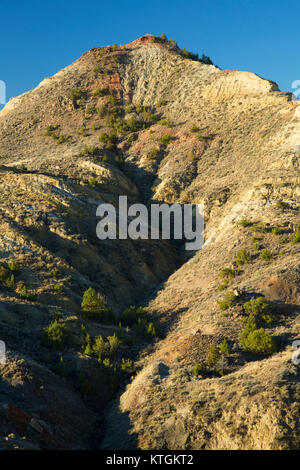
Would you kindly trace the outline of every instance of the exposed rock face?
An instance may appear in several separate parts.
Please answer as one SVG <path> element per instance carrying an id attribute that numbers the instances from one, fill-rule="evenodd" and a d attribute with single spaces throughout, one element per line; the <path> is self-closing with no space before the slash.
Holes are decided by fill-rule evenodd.
<path id="1" fill-rule="evenodd" d="M 2 448 L 116 448 L 223 449 L 290 449 L 299 447 L 299 367 L 291 362 L 291 343 L 299 334 L 299 244 L 296 240 L 300 200 L 299 105 L 291 100 L 290 94 L 280 92 L 276 84 L 247 72 L 221 70 L 214 66 L 183 58 L 178 49 L 147 35 L 125 46 L 93 49 L 53 77 L 47 78 L 36 88 L 10 101 L 0 113 L 0 261 L 4 263 L 14 260 L 19 268 L 14 285 L 1 278 L 0 336 L 8 345 L 8 363 L 1 367 L 0 400 Z M 118 315 L 126 305 L 142 303 L 162 325 L 162 337 L 140 354 L 137 366 L 140 372 L 106 414 L 106 426 L 100 443 L 99 418 L 103 419 L 103 406 L 110 398 L 96 360 L 82 352 L 85 334 L 109 336 L 118 330 L 116 326 L 87 322 L 83 332 L 80 317 L 82 293 L 90 285 L 99 291 Z M 168 242 L 140 240 L 99 241 L 96 236 L 96 208 L 102 201 L 117 204 L 119 195 L 127 195 L 129 202 L 205 203 L 206 242 L 202 250 L 189 259 Z M 246 315 L 242 304 L 256 296 L 264 296 L 271 304 L 274 320 L 266 329 L 277 342 L 277 351 L 269 357 L 258 357 L 244 351 L 240 341 Z M 67 379 L 60 377 L 53 361 L 59 359 L 40 345 L 44 327 L 51 321 L 56 309 L 72 332 L 73 344 L 61 353 L 70 372 Z M 196 363 L 205 362 L 211 345 L 221 343 L 226 338 L 231 352 L 201 377 L 190 373 Z M 237 269 L 236 254 L 242 249 L 249 251 L 252 259 L 239 266 L 241 272 L 220 291 L 220 269 Z M 228 291 L 235 292 L 236 299 L 224 315 L 217 304 Z M 76 382 L 69 378 L 83 369 L 94 387 L 86 399 L 81 374 Z M 110 148 L 98 140 L 102 133 L 111 131 L 114 125 L 117 135 Z M 19 296 L 23 284 L 36 295 L 35 301 Z M 268 261 L 259 256 L 266 248 L 273 256 Z M 160 140 L 167 133 L 170 137 L 169 145 L 162 145 Z M 244 227 L 237 224 L 241 219 L 248 219 Z M 59 274 L 51 276 L 55 267 Z"/>
<path id="2" fill-rule="evenodd" d="M 143 370 L 129 388 L 121 397 L 121 409 L 124 416 L 129 415 L 132 427 L 120 418 L 120 412 L 113 410 L 109 416 L 107 434 L 103 444 L 103 448 L 112 448 L 125 449 L 132 446 L 133 439 L 141 448 L 148 449 L 217 449 L 221 450 L 252 449 L 296 449 L 299 444 L 298 428 L 299 398 L 299 389 L 297 385 L 297 367 L 290 364 L 290 355 L 280 355 L 275 358 L 253 364 L 248 364 L 239 371 L 222 378 L 201 380 L 195 379 L 183 384 L 174 376 L 163 377 L 157 372 L 152 364 Z"/>

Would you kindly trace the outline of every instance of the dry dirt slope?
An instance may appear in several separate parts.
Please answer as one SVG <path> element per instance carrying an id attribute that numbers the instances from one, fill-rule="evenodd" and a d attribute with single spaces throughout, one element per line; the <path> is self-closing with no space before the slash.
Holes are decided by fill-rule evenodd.
<path id="1" fill-rule="evenodd" d="M 298 106 L 273 83 L 248 72 L 226 71 L 185 58 L 179 49 L 152 36 L 146 36 L 126 46 L 92 49 L 70 66 L 44 81 L 35 89 L 10 101 L 0 115 L 1 192 L 0 197 L 1 222 L 0 229 L 2 263 L 15 259 L 20 270 L 13 287 L 2 281 L 1 291 L 0 334 L 9 347 L 9 361 L 1 370 L 0 396 L 4 412 L 1 433 L 7 445 L 26 445 L 6 438 L 9 433 L 28 436 L 28 445 L 53 448 L 97 446 L 100 440 L 87 438 L 101 434 L 97 419 L 103 415 L 102 376 L 92 358 L 82 354 L 83 335 L 80 325 L 80 303 L 83 292 L 90 284 L 102 293 L 117 313 L 125 306 L 145 300 L 145 288 L 154 288 L 170 276 L 148 305 L 148 311 L 164 325 L 165 337 L 141 354 L 137 366 L 140 371 L 133 382 L 106 414 L 105 436 L 101 444 L 103 448 L 218 448 L 223 449 L 294 448 L 299 445 L 299 368 L 291 363 L 291 343 L 299 334 L 299 243 L 292 243 L 299 220 L 300 124 Z M 206 213 L 206 245 L 177 271 L 180 254 L 169 245 L 155 242 L 99 242 L 95 236 L 95 209 L 99 202 L 116 202 L 118 194 L 126 194 L 131 201 L 204 202 Z M 83 369 L 94 383 L 92 397 L 83 397 L 71 379 L 62 379 L 55 371 L 57 356 L 49 357 L 39 344 L 43 329 L 59 308 L 62 320 L 72 328 L 76 343 L 62 352 L 71 374 Z M 276 340 L 277 350 L 272 356 L 260 358 L 244 351 L 240 339 L 246 316 L 244 302 L 261 295 L 270 301 L 274 321 L 267 326 L 268 334 Z M 191 372 L 196 363 L 207 362 L 207 354 L 213 344 L 219 345 L 225 338 L 230 348 L 229 354 L 196 378 Z M 218 274 L 224 268 L 237 269 L 236 254 L 244 247 L 250 255 L 249 263 L 240 265 L 240 274 L 227 282 Z M 235 290 L 235 299 L 226 311 L 221 311 L 217 302 Z M 36 296 L 35 302 L 20 298 L 20 288 L 25 284 Z M 113 128 L 116 134 L 111 145 L 98 139 Z M 102 326 L 87 323 L 90 335 L 105 334 Z M 273 255 L 269 260 L 259 257 L 265 248 Z M 248 220 L 246 228 L 235 223 L 243 218 Z M 59 270 L 58 280 L 50 276 L 55 267 Z M 66 393 L 70 409 L 63 408 Z M 160 140 L 168 133 L 167 145 Z"/>

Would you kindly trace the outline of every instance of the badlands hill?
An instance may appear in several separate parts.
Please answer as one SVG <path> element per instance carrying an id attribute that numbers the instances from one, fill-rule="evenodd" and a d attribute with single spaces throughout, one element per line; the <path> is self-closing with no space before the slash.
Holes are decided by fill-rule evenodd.
<path id="1" fill-rule="evenodd" d="M 0 337 L 7 345 L 7 362 L 0 367 L 0 448 L 69 449 L 91 448 L 118 449 L 291 449 L 299 447 L 299 367 L 291 361 L 293 340 L 299 339 L 300 311 L 300 231 L 300 108 L 289 93 L 280 92 L 276 84 L 249 72 L 225 71 L 178 48 L 175 42 L 147 35 L 125 46 L 95 48 L 52 77 L 45 79 L 38 87 L 10 101 L 0 113 L 0 282 Z M 96 208 L 102 201 L 117 204 L 119 195 L 127 195 L 132 202 L 205 203 L 205 246 L 190 257 L 179 244 L 152 240 L 98 240 L 96 236 Z M 99 295 L 82 304 L 83 295 L 90 287 Z M 128 306 L 143 306 L 144 310 L 134 308 L 122 314 Z"/>

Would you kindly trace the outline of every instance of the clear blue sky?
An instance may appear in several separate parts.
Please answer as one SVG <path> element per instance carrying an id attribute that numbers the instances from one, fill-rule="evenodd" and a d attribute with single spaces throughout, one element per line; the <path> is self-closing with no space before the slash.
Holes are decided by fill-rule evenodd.
<path id="1" fill-rule="evenodd" d="M 160 35 L 163 31 L 169 37 L 177 41 L 179 46 L 188 50 L 209 55 L 214 62 L 223 69 L 237 69 L 251 71 L 277 82 L 282 90 L 291 92 L 291 82 L 300 79 L 300 61 L 298 51 L 300 35 L 299 19 L 300 15 L 300 0 L 224 0 L 204 1 L 154 0 L 146 1 L 126 0 L 63 1 L 53 0 L 49 2 L 15 0 L 1 4 L 0 53 L 0 80 L 5 80 L 7 87 L 7 98 L 18 95 L 37 85 L 44 77 L 49 76 L 77 59 L 82 53 L 91 48 L 115 43 L 122 44 L 129 42 L 146 33 Z"/>

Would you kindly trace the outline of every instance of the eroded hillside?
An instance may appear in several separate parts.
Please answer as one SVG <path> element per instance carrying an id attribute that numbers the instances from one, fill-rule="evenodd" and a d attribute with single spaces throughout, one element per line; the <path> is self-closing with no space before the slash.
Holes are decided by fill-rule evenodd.
<path id="1" fill-rule="evenodd" d="M 44 80 L 37 88 L 11 100 L 0 114 L 0 213 L 1 285 L 0 338 L 7 343 L 8 361 L 1 368 L 0 396 L 1 404 L 1 448 L 104 448 L 235 449 L 296 448 L 299 444 L 299 368 L 291 362 L 292 342 L 299 337 L 299 214 L 300 198 L 299 105 L 292 101 L 290 94 L 280 92 L 274 83 L 247 72 L 226 71 L 190 58 L 174 44 L 149 35 L 127 45 L 92 49 L 67 68 Z M 102 202 L 118 203 L 118 195 L 127 195 L 129 202 L 205 203 L 205 247 L 189 259 L 180 247 L 162 241 L 98 240 L 96 236 L 96 207 Z M 82 296 L 90 286 L 102 295 L 107 305 L 104 316 L 85 315 L 81 308 Z M 263 328 L 268 348 L 256 355 L 240 337 L 250 316 L 255 323 L 247 333 Z M 145 305 L 148 316 L 136 324 L 119 315 L 129 305 Z M 54 323 L 66 342 L 45 343 L 45 329 Z M 132 375 L 128 389 L 115 398 Z"/>

